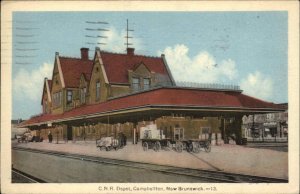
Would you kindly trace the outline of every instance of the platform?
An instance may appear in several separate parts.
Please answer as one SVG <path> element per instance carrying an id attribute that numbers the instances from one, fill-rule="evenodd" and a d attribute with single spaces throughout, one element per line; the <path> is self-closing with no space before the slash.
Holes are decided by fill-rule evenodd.
<path id="1" fill-rule="evenodd" d="M 185 151 L 178 153 L 172 150 L 163 150 L 156 152 L 150 149 L 144 152 L 140 141 L 137 145 L 130 142 L 123 148 L 117 151 L 113 150 L 109 151 L 100 151 L 96 146 L 95 141 L 82 142 L 72 143 L 74 142 L 59 142 L 59 144 L 54 143 L 42 142 L 18 143 L 14 142 L 13 146 L 36 149 L 56 151 L 94 156 L 98 156 L 108 158 L 124 160 L 165 165 L 187 168 L 202 169 L 235 173 L 259 176 L 278 178 L 288 179 L 288 152 L 276 151 L 277 150 L 250 148 L 242 146 L 227 144 L 220 146 L 212 146 L 211 152 L 207 153 L 203 150 L 196 154 L 194 153 L 189 153 Z"/>

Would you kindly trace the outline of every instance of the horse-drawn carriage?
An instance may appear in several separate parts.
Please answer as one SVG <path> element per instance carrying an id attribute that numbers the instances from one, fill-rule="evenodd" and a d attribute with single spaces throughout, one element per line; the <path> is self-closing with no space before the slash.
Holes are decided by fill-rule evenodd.
<path id="1" fill-rule="evenodd" d="M 211 136 L 210 134 L 208 139 L 201 140 L 199 139 L 184 139 L 184 137 L 183 133 L 184 129 L 182 128 L 175 128 L 173 133 L 173 137 L 171 138 L 166 138 L 164 134 L 163 135 L 163 130 L 157 129 L 156 125 L 155 124 L 151 124 L 145 127 L 141 127 L 140 132 L 140 138 L 142 141 L 143 150 L 146 151 L 149 149 L 153 149 L 154 151 L 158 151 L 162 149 L 173 149 L 178 152 L 182 152 L 184 149 L 188 151 L 189 152 L 199 153 L 201 148 L 204 148 L 205 152 L 210 152 L 211 150 Z"/>

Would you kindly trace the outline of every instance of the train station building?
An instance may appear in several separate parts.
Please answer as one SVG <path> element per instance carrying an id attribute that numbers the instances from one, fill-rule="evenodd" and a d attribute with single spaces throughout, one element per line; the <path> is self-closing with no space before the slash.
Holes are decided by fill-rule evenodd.
<path id="1" fill-rule="evenodd" d="M 210 134 L 215 143 L 228 143 L 230 138 L 239 144 L 244 136 L 242 129 L 242 118 L 249 115 L 282 112 L 287 109 L 283 106 L 265 101 L 243 94 L 239 87 L 219 84 L 183 84 L 175 81 L 163 54 L 159 57 L 136 55 L 133 48 L 128 48 L 126 53 L 116 53 L 106 52 L 96 48 L 93 59 L 89 60 L 89 49 L 81 47 L 81 58 L 64 57 L 55 52 L 53 73 L 51 79 L 45 78 L 41 99 L 42 113 L 34 116 L 19 125 L 21 127 L 28 127 L 40 137 L 47 140 L 47 135 L 50 131 L 56 139 L 68 141 L 94 140 L 106 136 L 115 136 L 122 131 L 130 142 L 136 143 L 139 139 L 140 127 L 154 122 L 167 138 L 192 139 L 207 138 Z"/>

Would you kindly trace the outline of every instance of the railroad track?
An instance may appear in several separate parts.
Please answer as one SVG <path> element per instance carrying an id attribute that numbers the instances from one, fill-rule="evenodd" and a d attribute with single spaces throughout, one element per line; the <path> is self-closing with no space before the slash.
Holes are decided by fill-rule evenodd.
<path id="1" fill-rule="evenodd" d="M 30 175 L 24 172 L 18 170 L 14 168 L 12 168 L 12 183 L 46 183 L 45 181 Z"/>
<path id="2" fill-rule="evenodd" d="M 144 163 L 129 161 L 113 159 L 106 158 L 100 157 L 66 153 L 65 152 L 49 151 L 40 150 L 28 148 L 13 147 L 12 149 L 22 151 L 32 152 L 35 153 L 51 155 L 59 157 L 63 157 L 78 160 L 103 164 L 110 165 L 114 165 L 126 167 L 146 170 L 150 170 L 156 172 L 167 174 L 175 175 L 186 176 L 197 178 L 200 180 L 204 180 L 209 182 L 218 183 L 287 183 L 288 181 L 287 179 L 283 179 L 267 177 L 256 176 L 240 174 L 230 173 L 221 171 L 201 170 L 199 169 L 183 168 L 171 166 L 161 165 L 156 164 Z"/>

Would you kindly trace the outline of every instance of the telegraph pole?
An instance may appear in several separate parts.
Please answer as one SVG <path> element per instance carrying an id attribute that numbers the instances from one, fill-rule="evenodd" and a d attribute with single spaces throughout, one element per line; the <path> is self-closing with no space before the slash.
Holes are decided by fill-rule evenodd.
<path id="1" fill-rule="evenodd" d="M 133 45 L 133 43 L 131 43 L 130 44 L 129 39 L 134 37 L 130 36 L 129 37 L 129 32 L 133 32 L 134 30 L 133 29 L 129 29 L 129 23 L 127 18 L 126 22 L 127 20 L 126 30 L 126 34 L 125 39 L 126 37 L 126 44 L 125 42 L 126 48 L 127 50 L 129 46 L 129 45 Z"/>

